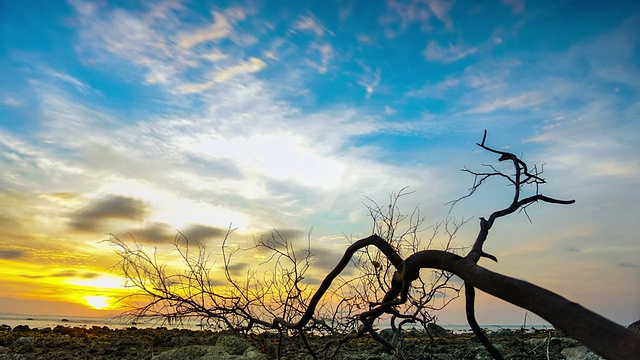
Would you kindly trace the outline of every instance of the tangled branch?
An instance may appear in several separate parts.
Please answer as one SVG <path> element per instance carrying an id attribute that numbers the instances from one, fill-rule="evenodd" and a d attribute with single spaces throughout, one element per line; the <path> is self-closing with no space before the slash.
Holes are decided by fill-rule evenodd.
<path id="1" fill-rule="evenodd" d="M 405 323 L 416 322 L 422 325 L 436 319 L 427 310 L 438 309 L 432 303 L 435 296 L 451 290 L 457 295 L 460 290 L 448 281 L 454 274 L 464 281 L 467 318 L 472 329 L 495 360 L 503 357 L 481 330 L 475 319 L 475 288 L 541 316 L 562 331 L 608 359 L 634 360 L 640 352 L 640 336 L 552 292 L 527 282 L 493 272 L 477 265 L 482 257 L 497 261 L 496 257 L 484 251 L 484 245 L 497 219 L 521 211 L 536 202 L 568 205 L 575 201 L 558 199 L 541 193 L 543 167 L 529 166 L 515 154 L 497 150 L 486 145 L 486 130 L 479 147 L 488 152 L 499 155 L 498 162 L 509 162 L 513 167 L 513 173 L 508 174 L 486 164 L 489 171 L 481 172 L 463 169 L 474 176 L 474 182 L 468 193 L 451 203 L 452 207 L 470 196 L 491 179 L 503 179 L 513 188 L 513 197 L 508 205 L 491 213 L 488 218 L 481 217 L 478 235 L 465 257 L 455 253 L 460 250 L 452 244 L 458 230 L 466 221 L 448 220 L 433 227 L 434 232 L 443 226 L 449 237 L 443 250 L 430 249 L 433 235 L 425 247 L 418 237 L 424 221 L 417 209 L 409 215 L 402 214 L 397 207 L 397 200 L 409 193 L 404 189 L 393 195 L 388 208 L 379 207 L 372 199 L 368 209 L 374 222 L 373 235 L 351 242 L 336 265 L 315 290 L 302 282 L 314 258 L 310 246 L 299 253 L 289 241 L 277 233 L 257 241 L 254 248 L 266 250 L 272 255 L 259 266 L 271 266 L 272 271 L 260 272 L 250 268 L 241 282 L 232 275 L 232 259 L 241 249 L 229 246 L 228 239 L 234 229 L 228 230 L 221 247 L 226 285 L 215 284 L 212 264 L 204 245 L 197 242 L 195 256 L 188 239 L 179 233 L 173 245 L 186 267 L 183 272 L 172 273 L 158 261 L 155 251 L 151 256 L 136 243 L 131 246 L 114 236 L 110 241 L 119 248 L 120 266 L 124 275 L 138 292 L 129 296 L 129 300 L 142 300 L 127 313 L 134 318 L 151 317 L 173 321 L 196 317 L 206 319 L 211 326 L 246 332 L 258 329 L 278 332 L 279 340 L 275 356 L 286 357 L 285 340 L 297 339 L 314 359 L 335 345 L 334 355 L 349 340 L 368 334 L 391 351 L 398 351 L 397 336 Z M 387 341 L 380 336 L 373 325 L 384 316 L 388 316 L 394 332 L 394 339 Z M 315 334 L 332 338 L 321 349 L 314 349 L 307 339 Z M 362 275 L 350 279 L 341 276 L 349 263 L 353 263 Z M 421 269 L 434 269 L 433 281 L 425 281 L 420 274 Z M 328 298 L 338 299 L 333 309 L 321 301 Z M 526 186 L 534 188 L 533 194 L 524 196 Z M 399 225 L 407 220 L 410 224 L 404 229 Z"/>

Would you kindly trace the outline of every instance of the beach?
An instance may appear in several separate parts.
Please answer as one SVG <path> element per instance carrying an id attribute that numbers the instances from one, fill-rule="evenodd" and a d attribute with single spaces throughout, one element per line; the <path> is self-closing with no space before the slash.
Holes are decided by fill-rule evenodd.
<path id="1" fill-rule="evenodd" d="M 203 330 L 131 327 L 111 330 L 108 326 L 95 326 L 87 327 L 58 325 L 53 328 L 31 328 L 27 325 L 9 326 L 4 324 L 0 328 L 0 359 L 44 359 L 48 360 L 69 359 L 257 359 L 276 359 L 278 350 L 283 359 L 311 359 L 302 346 L 296 345 L 296 339 L 291 339 L 279 350 L 277 334 L 252 334 L 243 337 L 236 334 Z M 575 340 L 560 336 L 553 330 L 520 329 L 516 330 L 503 329 L 489 332 L 489 338 L 504 356 L 534 359 L 597 359 Z M 404 336 L 401 349 L 406 357 L 413 359 L 490 359 L 489 355 L 472 333 L 455 334 L 450 331 L 444 331 L 431 338 L 424 333 L 409 330 Z M 393 355 L 386 352 L 382 346 L 367 336 L 344 344 L 337 359 L 394 359 Z M 322 342 L 321 338 L 311 338 L 310 343 L 313 348 Z"/>

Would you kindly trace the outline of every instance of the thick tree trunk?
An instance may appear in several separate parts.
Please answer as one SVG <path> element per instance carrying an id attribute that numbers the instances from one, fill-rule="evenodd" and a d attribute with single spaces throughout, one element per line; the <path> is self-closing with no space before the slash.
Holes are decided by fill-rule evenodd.
<path id="1" fill-rule="evenodd" d="M 467 283 L 476 288 L 510 303 L 528 310 L 540 316 L 571 337 L 579 341 L 596 353 L 608 359 L 615 360 L 635 360 L 640 359 L 640 336 L 588 309 L 557 294 L 528 282 L 499 274 L 479 266 L 472 261 L 453 254 L 441 251 L 427 250 L 413 255 L 406 259 L 404 271 L 409 276 L 418 273 L 420 268 L 436 268 L 454 273 Z"/>

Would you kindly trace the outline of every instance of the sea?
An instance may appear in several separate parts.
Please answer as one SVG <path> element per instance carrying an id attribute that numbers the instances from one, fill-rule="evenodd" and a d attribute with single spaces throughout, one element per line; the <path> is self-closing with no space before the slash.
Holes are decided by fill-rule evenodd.
<path id="1" fill-rule="evenodd" d="M 123 321 L 117 318 L 111 317 L 98 317 L 76 316 L 33 315 L 0 313 L 0 324 L 7 325 L 13 327 L 20 325 L 26 325 L 32 328 L 55 328 L 56 326 L 79 327 L 85 327 L 90 328 L 94 326 L 102 327 L 106 326 L 112 329 L 124 329 L 133 326 L 138 326 Z"/>
<path id="2" fill-rule="evenodd" d="M 181 324 L 173 324 L 169 325 L 160 323 L 156 321 L 138 322 L 125 321 L 121 318 L 111 317 L 64 316 L 42 315 L 32 315 L 0 313 L 0 325 L 4 324 L 13 328 L 19 325 L 26 325 L 32 328 L 54 328 L 57 326 L 90 328 L 94 326 L 103 327 L 105 326 L 111 329 L 125 329 L 133 327 L 140 328 L 153 328 L 161 326 L 169 328 L 176 328 L 194 330 L 203 330 L 202 324 L 198 322 L 185 322 Z M 503 329 L 516 330 L 523 329 L 523 324 L 517 325 L 480 325 L 486 331 L 495 331 Z M 471 332 L 469 325 L 446 325 L 438 324 L 444 328 L 451 331 L 456 334 Z M 527 325 L 526 330 L 539 329 L 553 329 L 552 325 Z"/>

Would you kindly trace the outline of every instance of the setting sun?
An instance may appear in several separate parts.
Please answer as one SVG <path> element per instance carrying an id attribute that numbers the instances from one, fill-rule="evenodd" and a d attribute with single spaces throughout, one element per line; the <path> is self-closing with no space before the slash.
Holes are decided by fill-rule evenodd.
<path id="1" fill-rule="evenodd" d="M 84 298 L 88 305 L 95 309 L 100 310 L 107 308 L 110 304 L 110 298 L 105 296 L 85 296 Z"/>

